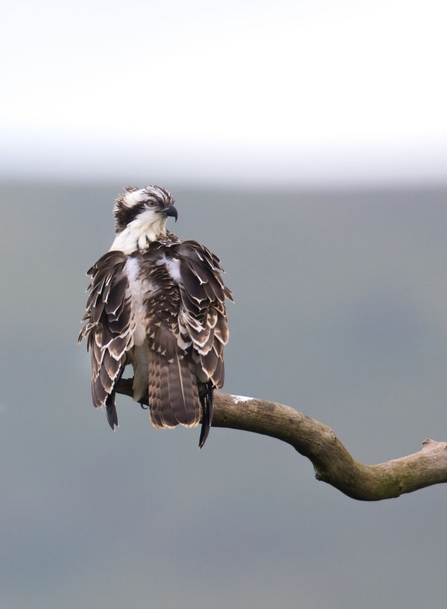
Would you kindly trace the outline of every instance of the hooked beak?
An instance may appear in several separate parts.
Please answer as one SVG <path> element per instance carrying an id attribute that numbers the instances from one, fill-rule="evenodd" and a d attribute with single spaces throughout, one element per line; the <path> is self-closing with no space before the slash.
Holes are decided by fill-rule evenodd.
<path id="1" fill-rule="evenodd" d="M 165 212 L 168 217 L 174 217 L 176 222 L 177 222 L 178 214 L 177 209 L 173 206 L 175 205 L 172 205 L 166 209 Z"/>

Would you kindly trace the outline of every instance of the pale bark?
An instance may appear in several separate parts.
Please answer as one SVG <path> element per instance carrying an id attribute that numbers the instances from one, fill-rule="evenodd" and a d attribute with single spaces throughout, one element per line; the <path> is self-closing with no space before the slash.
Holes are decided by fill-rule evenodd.
<path id="1" fill-rule="evenodd" d="M 215 408 L 213 427 L 223 427 L 242 430 L 270 436 L 288 443 L 300 453 L 311 461 L 314 467 L 316 478 L 333 486 L 351 498 L 367 501 L 376 501 L 395 497 L 437 484 L 447 482 L 447 443 L 430 440 L 425 440 L 420 451 L 410 455 L 375 465 L 365 465 L 355 460 L 329 427 L 288 406 L 260 399 L 237 396 L 216 392 L 214 403 Z M 122 380 L 117 389 L 119 393 L 130 395 L 130 387 L 128 381 Z"/>

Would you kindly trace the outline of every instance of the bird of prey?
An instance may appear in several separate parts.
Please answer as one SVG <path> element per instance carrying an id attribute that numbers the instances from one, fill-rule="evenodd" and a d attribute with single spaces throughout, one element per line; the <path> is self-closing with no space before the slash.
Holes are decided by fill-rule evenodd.
<path id="1" fill-rule="evenodd" d="M 141 189 L 129 186 L 117 200 L 114 209 L 116 236 L 110 249 L 88 270 L 91 280 L 83 327 L 77 341 L 87 338 L 87 348 L 91 353 L 92 378 L 91 383 L 93 405 L 98 408 L 105 405 L 108 422 L 113 430 L 118 426 L 115 399 L 116 387 L 127 365 L 132 364 L 134 374 L 132 384 L 133 400 L 149 407 L 151 423 L 157 428 L 172 428 L 179 424 L 189 427 L 196 426 L 202 420 L 199 448 L 204 446 L 213 418 L 213 389 L 222 387 L 224 380 L 223 350 L 229 336 L 225 300 L 233 300 L 231 291 L 224 285 L 221 275 L 224 271 L 218 258 L 204 246 L 193 240 L 182 241 L 166 228 L 167 219 L 178 216 L 171 193 L 154 184 Z"/>

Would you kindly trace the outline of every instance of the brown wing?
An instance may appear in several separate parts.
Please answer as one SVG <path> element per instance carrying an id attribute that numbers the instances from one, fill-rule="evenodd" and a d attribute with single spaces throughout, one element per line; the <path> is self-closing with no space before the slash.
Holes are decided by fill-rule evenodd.
<path id="1" fill-rule="evenodd" d="M 195 364 L 195 372 L 199 385 L 200 400 L 202 408 L 202 426 L 199 443 L 199 447 L 203 446 L 207 438 L 213 417 L 213 390 L 223 386 L 225 373 L 224 366 L 223 351 L 229 337 L 225 299 L 233 300 L 231 291 L 224 285 L 221 275 L 224 271 L 218 258 L 205 247 L 194 241 L 190 240 L 170 247 L 168 256 L 174 261 L 174 266 L 171 265 L 171 275 L 176 279 L 180 289 L 181 303 L 178 319 L 180 342 L 185 345 L 189 345 L 188 351 Z"/>
<path id="2" fill-rule="evenodd" d="M 228 341 L 229 336 L 226 307 L 226 299 L 233 301 L 232 293 L 224 284 L 221 275 L 224 271 L 218 258 L 205 247 L 194 241 L 186 241 L 171 248 L 179 258 L 180 288 L 182 303 L 182 310 L 180 314 L 180 327 L 183 339 L 192 343 L 194 358 L 199 366 L 199 380 L 212 383 L 212 387 L 219 388 L 223 386 L 224 380 L 224 363 L 223 356 L 224 346 Z"/>
<path id="3" fill-rule="evenodd" d="M 108 421 L 112 429 L 118 426 L 118 420 L 115 405 L 115 393 L 114 388 L 124 369 L 125 361 L 125 354 L 133 344 L 132 329 L 132 313 L 127 275 L 124 271 L 127 259 L 126 255 L 118 251 L 110 251 L 100 258 L 87 273 L 93 278 L 88 288 L 89 294 L 85 314 L 82 321 L 86 322 L 79 335 L 78 342 L 82 342 L 82 338 L 87 337 L 87 348 L 91 353 L 92 378 L 91 385 L 93 405 L 97 408 L 106 406 Z"/>

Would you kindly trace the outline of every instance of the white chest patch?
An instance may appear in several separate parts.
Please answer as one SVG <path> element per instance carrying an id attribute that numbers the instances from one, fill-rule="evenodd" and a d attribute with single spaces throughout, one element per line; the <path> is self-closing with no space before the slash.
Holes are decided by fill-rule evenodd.
<path id="1" fill-rule="evenodd" d="M 152 287 L 150 281 L 140 278 L 140 267 L 137 258 L 129 258 L 126 263 L 125 270 L 129 283 L 129 293 L 131 300 L 135 327 L 133 336 L 135 346 L 141 346 L 146 338 L 145 313 L 144 299 L 145 295 Z"/>

